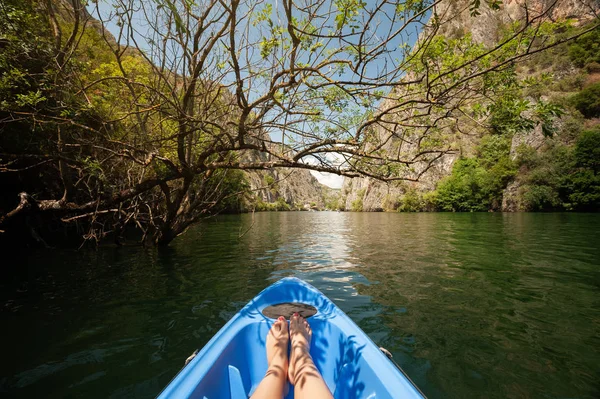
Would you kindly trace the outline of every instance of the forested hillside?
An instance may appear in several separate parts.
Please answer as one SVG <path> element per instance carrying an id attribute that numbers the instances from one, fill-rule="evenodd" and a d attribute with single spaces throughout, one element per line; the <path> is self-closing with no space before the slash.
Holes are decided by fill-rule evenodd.
<path id="1" fill-rule="evenodd" d="M 590 211 L 600 209 L 600 178 L 598 174 L 600 139 L 600 88 L 599 77 L 600 31 L 594 31 L 571 43 L 534 56 L 514 69 L 517 77 L 515 86 L 498 101 L 490 106 L 490 131 L 484 134 L 473 155 L 461 158 L 454 164 L 451 175 L 441 180 L 436 189 L 425 198 L 436 209 L 447 211 L 479 211 L 494 210 L 517 211 L 568 210 Z M 552 121 L 537 123 L 529 118 L 540 104 L 551 112 Z"/>
<path id="2" fill-rule="evenodd" d="M 600 62 L 600 32 L 596 29 L 574 40 L 537 54 L 506 69 L 491 94 L 457 117 L 464 134 L 446 133 L 442 140 L 457 151 L 441 159 L 416 182 L 383 184 L 371 179 L 354 179 L 346 181 L 339 206 L 348 210 L 361 211 L 393 210 L 404 211 L 543 211 L 558 210 L 597 211 L 600 207 L 600 181 L 597 173 L 600 141 Z M 467 48 L 499 46 L 511 26 L 504 21 L 482 22 L 468 16 L 469 23 L 453 24 L 438 35 L 441 51 L 436 56 L 438 62 L 444 62 L 447 53 L 460 54 Z M 570 3 L 553 11 L 564 19 L 546 20 L 541 28 L 548 36 L 558 39 L 584 31 L 595 23 L 586 18 L 585 7 L 577 8 Z"/>

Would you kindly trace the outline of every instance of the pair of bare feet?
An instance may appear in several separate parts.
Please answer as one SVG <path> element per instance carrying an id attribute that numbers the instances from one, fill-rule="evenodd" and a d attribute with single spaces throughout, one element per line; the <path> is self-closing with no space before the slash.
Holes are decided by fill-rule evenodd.
<path id="1" fill-rule="evenodd" d="M 283 398 L 287 380 L 295 387 L 294 394 L 296 399 L 308 398 L 315 399 L 330 399 L 332 395 L 315 365 L 310 354 L 310 344 L 312 336 L 312 330 L 308 322 L 296 313 L 290 318 L 289 327 L 286 319 L 282 316 L 273 324 L 267 336 L 266 347 L 268 366 L 267 372 L 251 399 L 278 398 Z M 288 347 L 291 343 L 290 351 L 288 357 Z"/>

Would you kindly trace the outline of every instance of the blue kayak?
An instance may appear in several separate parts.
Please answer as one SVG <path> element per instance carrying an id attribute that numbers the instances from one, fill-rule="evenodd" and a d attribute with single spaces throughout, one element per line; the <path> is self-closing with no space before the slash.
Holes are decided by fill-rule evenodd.
<path id="1" fill-rule="evenodd" d="M 231 399 L 248 398 L 254 391 L 264 376 L 267 369 L 265 342 L 268 331 L 278 315 L 288 316 L 295 311 L 307 318 L 313 331 L 310 354 L 335 398 L 424 398 L 422 394 L 403 373 L 353 321 L 317 289 L 297 278 L 284 278 L 262 291 L 230 320 L 180 372 L 160 394 L 158 398 L 188 398 L 211 399 L 222 398 Z M 293 385 L 286 398 L 293 398 Z"/>

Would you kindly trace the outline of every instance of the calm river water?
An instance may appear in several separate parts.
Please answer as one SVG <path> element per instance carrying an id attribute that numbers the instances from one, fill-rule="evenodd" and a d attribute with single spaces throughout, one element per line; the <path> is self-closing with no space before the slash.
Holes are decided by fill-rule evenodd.
<path id="1" fill-rule="evenodd" d="M 297 276 L 315 285 L 347 313 L 375 342 L 391 351 L 405 371 L 429 398 L 600 398 L 600 215 L 580 214 L 395 214 L 286 212 L 223 216 L 192 229 L 166 249 L 102 248 L 97 251 L 33 251 L 28 257 L 2 267 L 1 304 L 2 360 L 0 364 L 0 397 L 97 398 L 154 397 L 182 366 L 185 358 L 195 349 L 203 346 L 234 313 L 266 286 L 285 276 Z"/>

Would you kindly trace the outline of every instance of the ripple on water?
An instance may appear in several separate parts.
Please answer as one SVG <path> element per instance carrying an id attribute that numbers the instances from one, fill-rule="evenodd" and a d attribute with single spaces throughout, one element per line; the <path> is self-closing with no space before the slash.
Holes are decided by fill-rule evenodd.
<path id="1" fill-rule="evenodd" d="M 554 214 L 382 214 L 287 212 L 223 217 L 195 228 L 174 242 L 173 247 L 154 251 L 139 248 L 103 249 L 87 252 L 40 251 L 29 254 L 27 272 L 17 272 L 3 290 L 3 324 L 12 326 L 6 332 L 7 358 L 15 360 L 0 364 L 0 391 L 12 397 L 108 397 L 155 396 L 180 368 L 184 359 L 195 349 L 204 345 L 232 316 L 262 289 L 282 277 L 295 276 L 310 282 L 333 300 L 377 343 L 389 349 L 398 363 L 430 398 L 597 397 L 600 372 L 600 305 L 598 293 L 600 286 L 600 215 Z"/>

